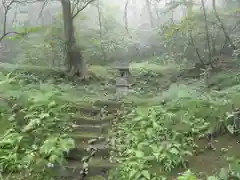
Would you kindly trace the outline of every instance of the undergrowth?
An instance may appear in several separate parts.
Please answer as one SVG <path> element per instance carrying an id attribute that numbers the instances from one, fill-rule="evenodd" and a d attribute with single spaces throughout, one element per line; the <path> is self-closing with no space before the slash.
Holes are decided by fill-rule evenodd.
<path id="1" fill-rule="evenodd" d="M 199 148 L 197 141 L 202 138 L 206 139 L 206 146 L 208 137 L 217 134 L 221 134 L 228 133 L 235 134 L 239 127 L 239 122 L 232 120 L 237 117 L 232 112 L 234 111 L 233 107 L 238 108 L 240 103 L 232 104 L 239 101 L 239 97 L 237 89 L 233 89 L 229 95 L 223 95 L 225 91 L 216 92 L 216 91 L 209 92 L 189 86 L 184 85 L 176 86 L 170 86 L 169 90 L 162 93 L 152 101 L 152 106 L 148 102 L 144 103 L 140 101 L 136 108 L 129 114 L 125 114 L 124 116 L 114 128 L 113 133 L 112 144 L 115 150 L 113 155 L 117 161 L 121 164 L 113 179 L 152 179 L 168 179 L 170 174 L 176 169 L 192 169 L 188 165 L 188 161 L 189 157 L 194 156 L 199 152 Z M 210 176 L 206 179 L 228 179 L 233 175 L 236 176 L 240 170 L 236 165 L 239 161 L 236 159 L 229 164 L 235 164 L 235 169 L 230 166 L 223 170 L 228 171 L 225 178 L 218 177 L 218 175 L 214 176 Z M 174 177 L 181 180 L 186 179 L 198 179 L 200 178 L 189 170 L 178 177 L 176 173 Z"/>
<path id="2" fill-rule="evenodd" d="M 111 178 L 121 180 L 152 179 L 168 179 L 176 169 L 181 169 L 182 174 L 174 173 L 174 178 L 179 180 L 190 179 L 199 179 L 199 172 L 189 166 L 189 158 L 195 156 L 201 149 L 198 143 L 198 139 L 205 138 L 215 133 L 223 134 L 228 133 L 235 135 L 239 127 L 236 123 L 236 115 L 235 111 L 240 105 L 239 87 L 233 79 L 230 84 L 226 84 L 227 80 L 222 80 L 223 75 L 219 74 L 211 79 L 216 79 L 213 81 L 223 82 L 219 91 L 209 89 L 202 80 L 196 80 L 185 82 L 173 83 L 171 79 L 177 75 L 172 68 L 156 66 L 152 74 L 147 64 L 133 64 L 132 69 L 133 90 L 125 100 L 133 102 L 137 108 L 131 110 L 131 114 L 122 112 L 121 117 L 114 126 L 111 133 L 111 145 L 115 150 L 111 157 L 120 164 L 117 170 L 113 172 Z M 91 78 L 88 82 L 69 81 L 68 77 L 61 77 L 61 70 L 57 70 L 28 68 L 15 68 L 3 66 L 0 76 L 1 110 L 0 132 L 1 136 L 0 145 L 0 166 L 3 178 L 15 176 L 14 179 L 49 179 L 53 177 L 50 166 L 64 163 L 64 153 L 74 146 L 73 140 L 67 136 L 71 124 L 69 120 L 76 103 L 108 99 L 114 97 L 115 89 L 113 80 L 116 76 L 116 72 L 97 66 L 90 68 L 91 74 L 98 79 Z M 208 179 L 223 179 L 224 171 L 227 178 L 234 176 L 239 176 L 238 157 L 229 159 L 229 166 L 212 174 L 207 174 Z"/>
<path id="3" fill-rule="evenodd" d="M 58 89 L 44 86 L 40 84 L 35 84 L 35 88 L 32 86 L 23 87 L 21 83 L 25 83 L 23 78 L 21 82 L 14 78 L 10 78 L 10 74 L 6 76 L 1 74 L 0 86 L 1 100 L 0 109 L 1 107 L 1 123 L 6 124 L 5 127 L 1 125 L 0 156 L 0 168 L 3 177 L 10 176 L 10 175 L 17 179 L 50 179 L 50 173 L 45 173 L 50 170 L 48 169 L 49 164 L 60 164 L 64 163 L 64 155 L 70 148 L 74 147 L 74 141 L 67 136 L 70 126 L 69 116 L 71 112 L 71 104 L 61 99 L 62 92 Z M 16 172 L 18 175 L 15 176 Z"/>

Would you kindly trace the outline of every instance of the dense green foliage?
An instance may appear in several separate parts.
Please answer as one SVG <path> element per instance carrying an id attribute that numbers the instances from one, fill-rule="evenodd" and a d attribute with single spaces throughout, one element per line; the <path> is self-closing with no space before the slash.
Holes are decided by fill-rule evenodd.
<path id="1" fill-rule="evenodd" d="M 19 81 L 16 76 L 12 78 L 8 75 L 1 74 L 1 125 L 1 139 L 0 143 L 1 148 L 0 153 L 1 154 L 0 161 L 1 172 L 10 173 L 21 172 L 23 176 L 32 173 L 33 177 L 32 178 L 46 175 L 47 165 L 50 163 L 54 164 L 63 162 L 63 153 L 74 146 L 73 140 L 68 137 L 67 133 L 70 127 L 70 123 L 67 113 L 71 113 L 71 104 L 67 103 L 61 98 L 62 94 L 61 90 L 46 83 L 36 84 L 29 84 L 27 77 L 31 79 L 31 77 L 26 76 Z"/>
<path id="2" fill-rule="evenodd" d="M 80 107 L 86 107 L 96 101 L 103 101 L 115 98 L 115 81 L 118 76 L 117 70 L 113 68 L 113 64 L 124 60 L 131 61 L 130 66 L 131 75 L 128 79 L 131 86 L 131 91 L 122 101 L 127 103 L 131 102 L 134 107 L 123 107 L 118 110 L 118 116 L 112 120 L 112 126 L 109 130 L 109 145 L 112 149 L 111 159 L 119 165 L 116 169 L 111 170 L 110 179 L 115 180 L 161 180 L 166 179 L 193 180 L 202 179 L 215 180 L 240 179 L 239 127 L 240 87 L 239 60 L 240 42 L 239 9 L 240 5 L 239 1 L 217 4 L 217 11 L 212 3 L 212 9 L 208 7 L 201 0 L 200 5 L 191 6 L 193 1 L 173 0 L 162 9 L 158 1 L 152 1 L 150 12 L 143 14 L 141 22 L 147 19 L 148 23 L 142 22 L 138 25 L 120 21 L 113 14 L 121 9 L 104 3 L 95 4 L 87 11 L 82 12 L 74 19 L 76 40 L 87 63 L 88 78 L 84 81 L 77 77 L 68 75 L 64 71 L 65 48 L 63 18 L 61 14 L 55 14 L 54 22 L 47 25 L 28 27 L 16 27 L 17 35 L 5 37 L 4 42 L 11 48 L 11 52 L 1 51 L 0 78 L 0 92 L 1 96 L 0 107 L 0 179 L 34 179 L 43 180 L 54 179 L 55 173 L 51 167 L 66 164 L 65 153 L 77 145 L 71 136 L 73 116 L 78 112 Z M 180 18 L 174 19 L 174 11 L 181 12 L 185 15 Z M 156 11 L 156 17 L 152 17 L 154 7 Z M 92 19 L 97 20 L 97 25 L 92 23 Z M 97 11 L 96 17 L 90 14 Z"/>
<path id="3" fill-rule="evenodd" d="M 174 86 L 164 93 L 163 96 L 172 98 L 167 100 L 164 105 L 154 105 L 149 108 L 140 106 L 130 114 L 126 115 L 115 127 L 113 139 L 114 145 L 118 151 L 117 156 L 117 160 L 121 162 L 120 173 L 121 179 L 164 179 L 159 175 L 168 173 L 177 168 L 191 168 L 191 162 L 188 162 L 190 156 L 197 156 L 198 151 L 205 151 L 207 157 L 208 150 L 203 147 L 199 146 L 197 139 L 205 137 L 210 133 L 222 134 L 227 133 L 235 134 L 235 125 L 233 120 L 230 115 L 233 111 L 232 106 L 239 106 L 239 97 L 237 88 L 226 95 L 224 91 L 205 93 L 191 85 L 187 86 L 182 85 L 178 87 Z M 229 178 L 230 174 L 238 173 L 240 168 L 235 169 L 230 166 L 227 170 L 231 172 L 225 179 Z M 196 179 L 196 177 L 190 178 L 189 171 L 179 179 L 185 178 Z M 223 156 L 233 156 L 237 154 L 223 154 Z M 199 173 L 197 167 L 193 167 L 195 172 Z M 234 159 L 233 163 L 238 163 L 239 159 Z M 206 147 L 208 142 L 204 141 Z M 154 176 L 154 171 L 158 173 Z M 213 164 L 218 162 L 209 162 Z M 238 104 L 233 104 L 235 102 Z"/>

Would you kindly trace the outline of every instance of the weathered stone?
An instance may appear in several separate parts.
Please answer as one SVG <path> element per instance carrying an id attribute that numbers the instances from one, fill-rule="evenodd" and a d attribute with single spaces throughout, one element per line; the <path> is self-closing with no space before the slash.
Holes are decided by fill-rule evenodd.
<path id="1" fill-rule="evenodd" d="M 85 143 L 91 140 L 95 139 L 97 143 L 98 142 L 103 142 L 105 141 L 105 137 L 100 136 L 100 134 L 89 134 L 91 133 L 87 134 L 82 133 L 80 134 L 72 134 L 71 136 L 75 141 L 75 142 L 77 145 L 85 142 Z"/>
<path id="2" fill-rule="evenodd" d="M 114 117 L 112 115 L 106 116 L 102 119 L 101 117 L 87 117 L 81 116 L 80 118 L 80 115 L 78 115 L 73 117 L 72 116 L 72 120 L 75 124 L 80 125 L 96 125 L 109 124 L 109 123 Z"/>
<path id="3" fill-rule="evenodd" d="M 128 93 L 128 89 L 129 91 L 128 87 L 128 83 L 126 79 L 124 78 L 120 78 L 116 79 L 116 97 L 118 100 L 127 95 Z"/>
<path id="4" fill-rule="evenodd" d="M 73 127 L 72 132 L 97 132 L 101 133 L 101 131 L 104 126 L 98 125 L 87 125 L 89 124 L 81 125 L 73 124 L 72 127 L 72 129 Z"/>
<path id="5" fill-rule="evenodd" d="M 57 176 L 56 177 L 60 179 L 61 178 L 72 180 L 73 179 L 81 177 L 81 173 L 83 169 L 82 163 L 79 161 L 70 161 L 66 166 L 62 167 L 54 167 L 54 169 L 57 173 L 56 172 Z M 93 159 L 89 162 L 88 173 L 87 177 L 98 176 L 98 175 L 106 177 L 109 171 L 110 170 L 115 168 L 117 164 L 111 163 L 107 160 L 101 160 L 96 161 Z"/>
<path id="6" fill-rule="evenodd" d="M 93 152 L 95 152 L 92 158 L 89 163 L 88 173 L 87 177 L 96 176 L 107 176 L 109 170 L 115 167 L 115 164 L 110 163 L 110 161 L 104 159 L 106 158 L 108 159 L 110 154 L 110 150 L 107 145 L 107 141 L 106 137 L 103 137 L 102 134 L 107 134 L 108 128 L 111 124 L 111 121 L 115 119 L 114 115 L 121 106 L 122 103 L 111 101 L 106 101 L 102 102 L 97 100 L 92 107 L 86 106 L 88 107 L 83 106 L 79 108 L 81 110 L 72 118 L 73 124 L 73 128 L 72 132 L 70 136 L 74 139 L 76 144 L 76 148 L 71 149 L 65 157 L 68 162 L 66 168 L 58 167 L 53 169 L 57 170 L 57 179 L 77 180 L 81 179 L 82 164 L 81 159 L 84 157 L 88 156 Z M 121 83 L 127 85 L 127 80 L 126 83 Z M 101 157 L 101 159 L 95 159 Z"/>
<path id="7" fill-rule="evenodd" d="M 99 143 L 97 144 L 90 145 L 88 144 L 81 144 L 79 145 L 75 148 L 71 149 L 67 155 L 66 154 L 66 159 L 77 160 L 81 160 L 82 158 L 83 157 L 89 155 L 89 151 L 88 150 L 89 148 L 93 148 L 97 150 L 94 157 L 109 157 L 110 153 L 110 152 L 109 148 L 108 148 L 106 143 Z"/>
<path id="8" fill-rule="evenodd" d="M 101 108 L 91 107 L 82 107 L 78 109 L 80 110 L 80 112 L 87 115 L 94 116 L 95 116 L 101 113 Z"/>
<path id="9" fill-rule="evenodd" d="M 107 110 L 112 109 L 116 109 L 121 107 L 121 103 L 120 103 L 116 101 L 108 100 L 110 101 L 99 101 L 101 100 L 94 102 L 94 105 L 100 107 L 98 106 L 102 107 L 106 107 Z"/>

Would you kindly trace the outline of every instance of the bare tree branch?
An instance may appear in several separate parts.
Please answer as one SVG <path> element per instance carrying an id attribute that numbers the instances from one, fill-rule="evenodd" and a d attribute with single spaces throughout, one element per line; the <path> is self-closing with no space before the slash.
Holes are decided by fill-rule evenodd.
<path id="1" fill-rule="evenodd" d="M 46 7 L 48 0 L 8 0 L 2 0 L 3 9 L 4 11 L 3 20 L 3 24 L 2 35 L 0 35 L 0 42 L 7 36 L 11 34 L 25 35 L 25 33 L 13 32 L 7 32 L 7 17 L 8 13 L 11 8 L 13 4 L 26 4 L 30 3 L 43 2 L 43 4 L 41 8 L 41 10 L 39 14 L 38 19 L 42 14 L 44 8 Z M 86 2 L 81 6 L 81 4 L 84 2 L 81 0 L 75 0 L 75 3 L 73 3 L 72 16 L 73 19 L 82 11 L 90 4 L 96 0 L 89 0 Z"/>
<path id="2" fill-rule="evenodd" d="M 2 34 L 0 36 L 0 42 L 7 36 L 11 34 L 17 34 L 22 36 L 26 34 L 27 33 L 13 32 L 7 32 L 7 17 L 9 12 L 14 4 L 21 4 L 34 3 L 43 1 L 45 5 L 45 2 L 47 2 L 47 0 L 2 0 L 2 4 L 4 13 L 3 17 L 3 21 Z M 16 17 L 16 14 L 15 15 Z"/>
<path id="3" fill-rule="evenodd" d="M 25 33 L 13 32 L 8 32 L 6 33 L 1 36 L 0 37 L 0 42 L 6 37 L 11 34 L 15 34 L 23 36 L 25 35 Z"/>
<path id="4" fill-rule="evenodd" d="M 212 52 L 210 42 L 209 28 L 208 26 L 207 15 L 205 6 L 205 2 L 202 0 L 201 0 L 202 6 L 204 17 L 205 25 L 206 39 L 208 48 L 209 62 L 209 63 L 213 69 L 212 58 Z"/>
<path id="5" fill-rule="evenodd" d="M 224 24 L 219 16 L 217 11 L 216 8 L 216 4 L 215 0 L 212 0 L 212 2 L 213 10 L 218 21 L 219 22 L 224 34 L 226 39 L 230 44 L 233 49 L 236 50 L 237 48 L 234 44 L 227 31 Z"/>
<path id="6" fill-rule="evenodd" d="M 7 32 L 7 17 L 8 13 L 11 8 L 11 7 L 15 2 L 15 0 L 11 0 L 10 2 L 7 2 L 7 0 L 3 0 L 2 3 L 3 8 L 4 12 L 3 19 L 3 24 L 2 35 L 0 37 L 0 43 L 7 35 L 12 34 L 16 34 L 16 32 Z"/>
<path id="7" fill-rule="evenodd" d="M 191 29 L 189 32 L 190 42 L 194 48 L 195 50 L 195 52 L 199 61 L 204 68 L 205 64 L 202 58 L 201 57 L 200 52 L 199 54 L 199 50 L 196 45 L 193 38 L 192 31 Z"/>
<path id="8" fill-rule="evenodd" d="M 77 6 L 73 9 L 76 9 L 76 11 L 75 13 L 72 9 L 72 17 L 73 19 L 82 11 L 90 4 L 96 0 L 89 0 L 86 2 L 85 3 L 85 4 L 80 7 L 79 7 L 81 3 L 81 1 L 79 0 L 77 0 L 76 4 L 73 6 Z"/>
<path id="9" fill-rule="evenodd" d="M 47 6 L 48 2 L 49 1 L 44 1 L 41 8 L 40 12 L 38 16 L 37 21 L 40 19 L 43 13 L 45 7 Z"/>
<path id="10" fill-rule="evenodd" d="M 149 0 L 145 0 L 145 4 L 147 8 L 147 11 L 148 13 L 151 26 L 153 29 L 155 26 L 153 16 L 151 8 L 151 2 Z"/>
<path id="11" fill-rule="evenodd" d="M 14 24 L 16 20 L 17 16 L 17 13 L 18 5 L 17 3 L 14 14 L 12 21 L 11 25 L 12 24 Z"/>
<path id="12" fill-rule="evenodd" d="M 4 9 L 4 13 L 3 26 L 3 36 L 5 36 L 7 29 L 7 15 L 9 11 L 11 8 L 11 7 L 15 1 L 13 0 L 12 0 L 8 3 L 7 4 L 7 0 L 3 0 L 2 4 Z"/>

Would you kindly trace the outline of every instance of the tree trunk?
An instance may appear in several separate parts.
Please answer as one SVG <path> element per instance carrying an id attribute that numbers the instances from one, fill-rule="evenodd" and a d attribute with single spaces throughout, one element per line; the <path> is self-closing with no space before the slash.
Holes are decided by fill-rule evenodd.
<path id="1" fill-rule="evenodd" d="M 161 19 L 158 11 L 158 7 L 156 5 L 155 8 L 154 8 L 157 20 L 157 24 L 159 25 L 161 21 Z"/>
<path id="2" fill-rule="evenodd" d="M 124 13 L 124 17 L 123 17 L 125 25 L 125 29 L 127 33 L 128 34 L 129 34 L 128 21 L 128 8 L 129 0 L 126 0 L 125 2 Z"/>
<path id="3" fill-rule="evenodd" d="M 209 59 L 209 63 L 211 67 L 212 68 L 213 68 L 212 59 L 212 52 L 210 42 L 210 38 L 208 24 L 206 11 L 205 4 L 203 0 L 201 0 L 201 2 L 203 10 L 205 25 L 206 38 L 208 50 Z"/>
<path id="4" fill-rule="evenodd" d="M 151 28 L 154 28 L 155 27 L 154 20 L 151 8 L 151 5 L 149 0 L 145 0 L 146 5 L 148 13 L 151 26 Z"/>
<path id="5" fill-rule="evenodd" d="M 189 33 L 190 43 L 193 47 L 195 49 L 195 53 L 199 61 L 200 62 L 195 63 L 195 67 L 198 67 L 205 68 L 205 64 L 203 59 L 202 58 L 199 52 L 199 50 L 195 43 L 192 33 L 192 31 L 190 28 Z M 188 1 L 188 3 L 185 3 L 185 5 L 187 9 L 187 12 L 186 10 L 185 16 L 190 17 L 192 17 L 193 9 L 193 1 Z"/>
<path id="6" fill-rule="evenodd" d="M 86 69 L 86 65 L 84 61 L 79 47 L 77 47 L 76 41 L 74 33 L 73 19 L 71 11 L 71 5 L 70 0 L 61 0 L 62 7 L 62 11 L 64 24 L 64 29 L 65 47 L 66 58 L 65 61 L 65 65 L 67 65 L 67 71 L 72 74 L 80 75 L 83 79 L 84 77 L 85 79 L 87 70 Z"/>
<path id="7" fill-rule="evenodd" d="M 107 58 L 107 57 L 104 46 L 103 41 L 103 33 L 102 18 L 102 14 L 100 4 L 100 0 L 97 0 L 97 7 L 98 17 L 99 27 L 100 43 L 100 47 L 102 52 L 102 56 L 105 61 Z"/>
<path id="8" fill-rule="evenodd" d="M 205 64 L 202 58 L 201 57 L 201 56 L 197 47 L 195 44 L 192 34 L 192 31 L 191 30 L 189 31 L 190 41 L 195 50 L 196 55 L 199 61 L 199 63 L 195 63 L 198 64 L 200 63 L 201 65 L 201 67 L 205 68 Z"/>

